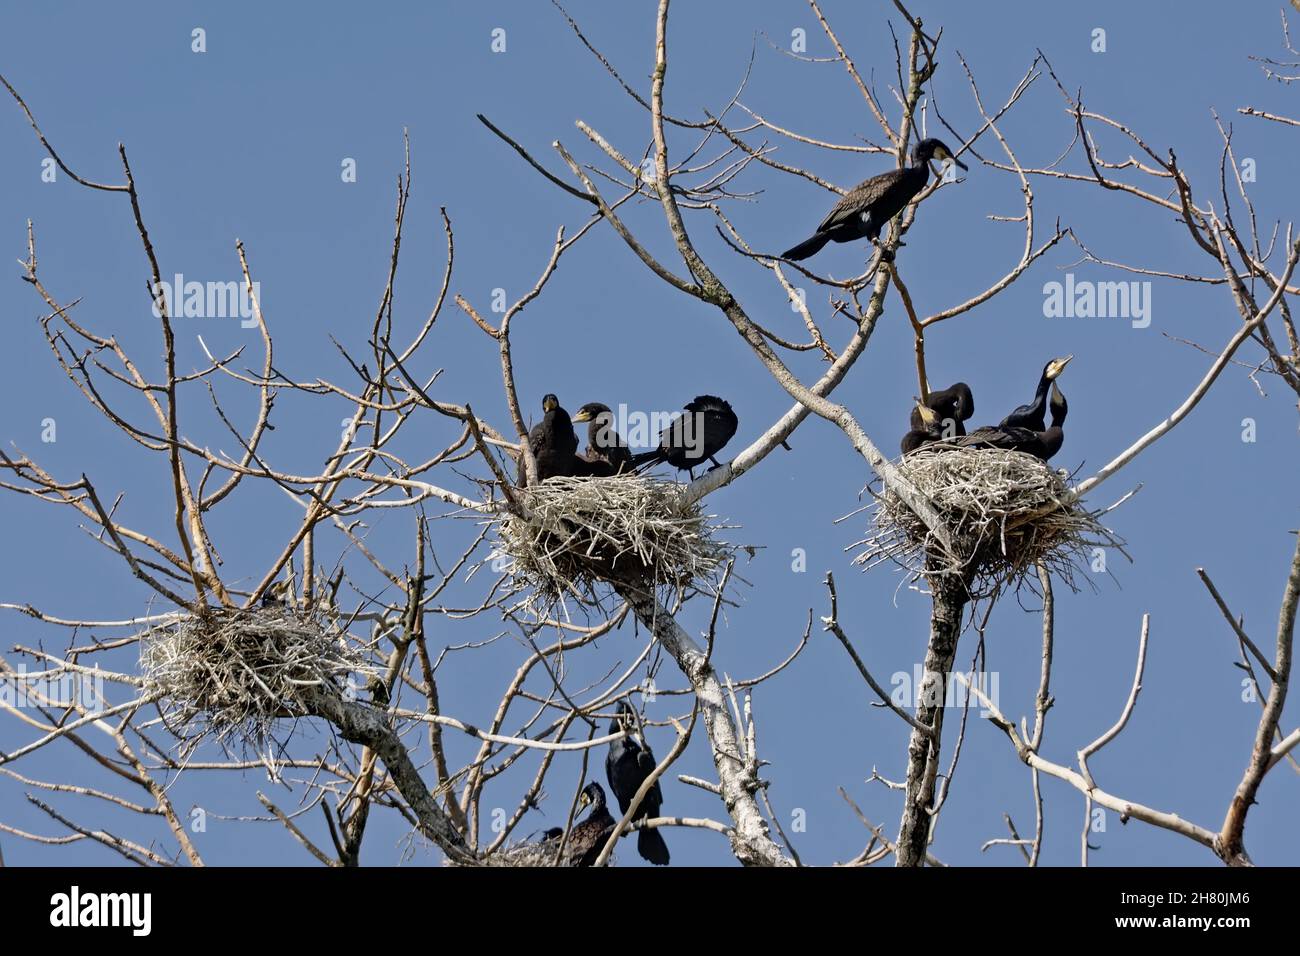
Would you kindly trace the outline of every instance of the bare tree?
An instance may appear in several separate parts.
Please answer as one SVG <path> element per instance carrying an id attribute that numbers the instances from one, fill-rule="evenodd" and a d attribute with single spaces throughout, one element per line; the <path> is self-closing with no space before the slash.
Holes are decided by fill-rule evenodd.
<path id="1" fill-rule="evenodd" d="M 1111 730 L 1079 749 L 1075 768 L 1042 757 L 1053 662 L 1053 579 L 1069 582 L 1070 546 L 1120 502 L 1093 510 L 1084 498 L 1186 418 L 1248 343 L 1263 356 L 1253 372 L 1274 375 L 1300 397 L 1300 350 L 1290 310 L 1300 243 L 1290 226 L 1260 230 L 1224 125 L 1218 186 L 1196 187 L 1171 149 L 1157 150 L 1121 121 L 1086 108 L 1038 51 L 1012 89 L 988 105 L 971 67 L 895 0 L 905 34 L 894 41 L 896 75 L 885 98 L 863 76 L 816 0 L 809 5 L 878 134 L 878 142 L 834 143 L 790 129 L 743 102 L 745 81 L 723 108 L 690 118 L 669 112 L 669 0 L 659 0 L 648 90 L 629 81 L 565 11 L 560 13 L 649 127 L 644 143 L 621 146 L 581 119 L 576 125 L 596 159 L 585 164 L 559 139 L 545 161 L 487 116 L 481 122 L 551 186 L 583 205 L 580 225 L 558 228 L 531 287 L 494 322 L 467 296 L 453 293 L 454 229 L 445 209 L 446 262 L 428 317 L 409 330 L 395 313 L 393 296 L 412 181 L 409 148 L 398 184 L 389 273 L 365 341 L 338 344 L 352 380 L 294 380 L 273 362 L 272 317 L 263 316 L 244 246 L 235 249 L 263 349 L 253 369 L 238 349 L 187 373 L 179 368 L 174 319 L 125 148 L 120 148 L 123 183 L 96 183 L 78 176 L 53 148 L 18 91 L 2 80 L 56 165 L 83 188 L 125 194 L 146 261 L 164 357 L 160 369 L 138 361 L 44 284 L 31 223 L 22 275 L 45 305 L 41 325 L 57 366 L 135 455 L 168 475 L 167 527 L 134 527 L 89 472 L 60 477 L 21 451 L 0 453 L 6 491 L 66 507 L 154 593 L 160 608 L 126 620 L 72 620 L 22 602 L 0 606 L 73 634 L 61 654 L 22 645 L 13 651 L 34 673 L 0 657 L 0 670 L 30 686 L 31 705 L 0 703 L 31 740 L 0 757 L 0 774 L 32 790 L 70 794 L 161 819 L 172 843 L 145 845 L 74 819 L 30 791 L 27 798 L 57 824 L 57 835 L 32 834 L 0 821 L 0 831 L 51 845 L 92 839 L 137 864 L 203 863 L 168 787 L 179 773 L 265 771 L 296 786 L 298 805 L 287 811 L 258 791 L 268 815 L 323 865 L 356 865 L 373 809 L 396 814 L 456 864 L 532 861 L 564 863 L 591 754 L 621 737 L 599 723 L 665 655 L 681 674 L 683 705 L 652 723 L 677 735 L 598 854 L 606 863 L 620 836 L 638 827 L 694 827 L 718 832 L 744 865 L 800 864 L 768 799 L 751 691 L 794 662 L 809 640 L 813 620 L 786 660 L 748 681 L 719 676 L 712 663 L 713 636 L 733 578 L 732 552 L 715 539 L 700 502 L 757 467 L 812 414 L 833 424 L 863 460 L 864 480 L 913 523 L 910 570 L 933 604 L 918 707 L 895 707 L 853 645 L 830 574 L 824 628 L 840 641 L 867 685 L 910 729 L 896 838 L 860 815 L 871 835 L 845 863 L 938 864 L 930 849 L 967 726 L 945 742 L 944 714 L 959 641 L 1006 590 L 1026 584 L 1043 595 L 1042 667 L 1033 730 L 1006 717 L 978 686 L 969 687 L 1028 768 L 1038 813 L 1033 838 L 994 839 L 1039 862 L 1044 828 L 1041 775 L 1060 778 L 1093 804 L 1198 841 L 1228 864 L 1248 863 L 1244 825 L 1264 777 L 1300 744 L 1300 731 L 1282 728 L 1300 583 L 1300 549 L 1291 563 L 1271 655 L 1251 640 L 1205 573 L 1264 702 L 1249 762 L 1216 830 L 1118 796 L 1096 783 L 1087 762 L 1133 719 L 1145 666 L 1150 626 L 1143 620 L 1131 695 Z M 1237 313 L 1195 389 L 1092 476 L 1069 483 L 1042 468 L 1054 491 L 1013 521 L 1031 531 L 1065 520 L 1083 522 L 987 583 L 944 506 L 914 468 L 888 458 L 836 393 L 865 351 L 893 290 L 911 325 L 919 394 L 927 395 L 926 335 L 997 298 L 1068 238 L 1089 262 L 1206 287 L 1207 305 Z M 711 306 L 791 401 L 788 409 L 730 461 L 683 486 L 631 477 L 609 492 L 637 505 L 636 527 L 585 524 L 554 509 L 585 493 L 572 482 L 539 482 L 515 381 L 512 323 L 543 294 L 574 245 L 608 230 L 672 291 Z M 882 154 L 905 166 L 910 146 L 938 123 L 983 174 L 1015 185 L 1023 204 L 1019 214 L 990 217 L 1024 233 L 1020 254 L 979 293 L 925 317 L 916 312 L 898 252 L 921 207 L 956 181 L 938 177 L 897 217 L 858 275 L 836 279 L 753 247 L 727 213 L 757 171 L 842 194 L 848 190 L 781 156 L 776 142 L 828 153 Z M 1112 262 L 1059 222 L 1041 224 L 1033 184 L 1046 178 L 1113 193 L 1181 222 L 1192 250 L 1211 260 L 1204 274 L 1169 274 L 1144 263 Z M 511 421 L 503 427 L 444 397 L 428 355 L 448 298 L 487 338 Z M 440 704 L 440 672 L 484 651 L 484 642 L 432 643 L 430 621 L 448 635 L 464 620 L 499 619 L 521 653 L 490 713 L 452 716 Z M 253 487 L 279 489 L 301 512 L 274 560 L 245 586 L 222 572 L 219 513 Z M 321 407 L 343 400 L 352 410 L 341 440 L 305 472 L 276 463 L 269 439 L 277 403 Z M 633 821 L 638 804 L 692 742 L 700 727 L 717 779 L 677 778 L 719 797 L 719 819 L 663 817 Z M 1038 89 L 1062 102 L 1062 151 L 1049 165 L 1026 165 L 1003 131 L 1003 119 Z M 558 843 L 520 840 L 559 753 L 583 758 Z M 126 785 L 121 792 L 23 775 L 23 757 L 67 743 Z M 633 619 L 643 633 L 636 658 L 584 685 L 569 677 L 569 660 Z M 446 420 L 444 447 L 418 462 L 398 457 L 396 438 L 416 415 Z M 382 554 L 366 539 L 366 520 L 395 512 L 408 518 L 409 554 Z M 676 259 L 665 262 L 624 214 L 639 199 L 656 205 Z M 628 565 L 628 548 L 592 571 L 591 550 L 602 536 L 654 537 L 653 556 Z M 941 65 L 964 71 L 970 103 L 942 113 L 929 83 Z M 724 276 L 737 267 L 771 275 L 771 299 L 743 304 Z M 221 423 L 236 449 L 229 455 L 186 437 L 202 415 Z M 47 690 L 53 681 L 111 683 L 115 694 L 65 699 Z M 330 728 L 330 745 L 312 756 L 292 738 L 302 720 Z M 448 607 L 443 597 L 460 577 L 482 583 L 476 606 Z M 513 808 L 490 838 L 482 832 L 488 787 Z M 692 601 L 710 608 L 702 642 L 678 620 Z M 256 395 L 256 417 L 240 426 L 224 390 Z M 813 382 L 797 375 L 791 357 L 809 351 L 827 362 Z M 473 757 L 457 767 L 445 731 L 474 739 Z M 330 845 L 314 843 L 303 821 L 321 807 Z M 764 317 L 779 308 L 799 317 L 798 340 Z M 509 543 L 526 540 L 541 563 L 530 573 Z M 1266 75 L 1290 83 L 1296 63 L 1266 61 Z M 803 298 L 797 280 L 825 292 L 822 306 Z M 1296 121 L 1244 107 L 1241 113 L 1294 127 Z M 434 539 L 458 542 L 454 558 L 437 557 Z M 368 574 L 386 583 L 378 595 L 361 583 Z M 80 642 L 84 630 L 122 635 Z M 1129 156 L 1106 159 L 1101 143 Z"/>

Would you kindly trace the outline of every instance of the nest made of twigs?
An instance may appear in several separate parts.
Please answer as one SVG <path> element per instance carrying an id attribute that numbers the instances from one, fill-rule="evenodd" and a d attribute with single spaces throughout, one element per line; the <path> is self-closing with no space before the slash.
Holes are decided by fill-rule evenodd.
<path id="1" fill-rule="evenodd" d="M 556 477 L 514 493 L 523 513 L 504 513 L 494 519 L 496 535 L 495 558 L 506 558 L 516 587 L 531 594 L 526 600 L 536 610 L 544 610 L 566 596 L 591 600 L 597 583 L 618 581 L 686 588 L 713 577 L 731 550 L 714 536 L 721 527 L 694 502 L 683 501 L 679 483 L 634 475 L 606 477 Z"/>
<path id="2" fill-rule="evenodd" d="M 454 861 L 449 858 L 444 859 L 444 865 L 454 867 L 496 867 L 513 868 L 568 867 L 575 865 L 572 859 L 573 853 L 571 846 L 565 848 L 565 855 L 557 862 L 556 858 L 559 845 L 559 838 L 534 842 L 521 842 L 506 846 L 487 856 L 476 857 L 471 861 Z M 617 865 L 617 856 L 611 853 L 607 866 Z"/>
<path id="3" fill-rule="evenodd" d="M 951 572 L 962 575 L 972 596 L 985 596 L 1004 586 L 1017 587 L 1040 563 L 1072 585 L 1082 555 L 1093 547 L 1122 547 L 1122 541 L 1100 522 L 1101 513 L 1088 510 L 1071 492 L 1067 474 L 1026 453 L 935 444 L 907 454 L 897 464 L 898 474 L 922 494 L 939 515 L 956 553 L 947 553 L 921 518 L 890 487 L 877 494 L 872 535 L 855 545 L 861 549 L 853 563 L 869 567 L 890 560 L 915 573 Z"/>
<path id="4" fill-rule="evenodd" d="M 161 694 L 160 704 L 169 727 L 180 736 L 198 738 L 211 735 L 223 743 L 235 742 L 262 752 L 275 721 L 305 716 L 307 696 L 322 689 L 337 693 L 350 673 L 364 671 L 363 660 L 328 617 L 301 613 L 284 605 L 247 610 L 209 608 L 203 614 L 187 616 L 146 631 L 141 637 L 140 659 L 147 693 Z"/>

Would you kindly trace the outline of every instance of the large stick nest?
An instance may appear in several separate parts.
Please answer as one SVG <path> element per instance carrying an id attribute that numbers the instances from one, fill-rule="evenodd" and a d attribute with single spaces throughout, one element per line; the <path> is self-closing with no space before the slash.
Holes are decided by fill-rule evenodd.
<path id="1" fill-rule="evenodd" d="M 947 554 L 931 530 L 891 488 L 875 494 L 874 528 L 853 563 L 869 567 L 890 560 L 915 573 L 951 572 L 966 577 L 971 597 L 989 596 L 1005 585 L 1015 588 L 1041 563 L 1073 587 L 1081 559 L 1093 547 L 1114 547 L 1122 551 L 1123 542 L 1100 522 L 1101 513 L 1089 511 L 1071 492 L 1067 476 L 1032 455 L 1011 451 L 928 445 L 903 457 L 897 464 L 898 473 L 928 499 L 941 518 L 956 553 Z"/>
<path id="2" fill-rule="evenodd" d="M 532 611 L 545 612 L 566 595 L 594 603 L 596 585 L 603 582 L 624 581 L 686 589 L 713 577 L 731 550 L 714 536 L 721 527 L 694 502 L 684 502 L 678 483 L 632 475 L 608 477 L 556 477 L 515 493 L 527 517 L 508 512 L 495 519 L 496 556 L 509 558 L 515 589 L 529 592 L 524 601 Z"/>
<path id="3" fill-rule="evenodd" d="M 146 692 L 162 694 L 161 706 L 169 727 L 180 736 L 197 738 L 211 734 L 224 744 L 233 741 L 262 753 L 276 721 L 306 716 L 305 696 L 322 687 L 339 693 L 349 673 L 365 671 L 365 665 L 342 631 L 326 617 L 301 613 L 282 606 L 249 610 L 209 609 L 202 616 L 189 616 L 149 630 L 141 636 L 141 660 Z"/>
<path id="4" fill-rule="evenodd" d="M 532 842 L 521 842 L 506 846 L 486 857 L 477 857 L 471 862 L 458 863 L 447 858 L 443 860 L 445 866 L 454 866 L 517 868 L 564 867 L 574 866 L 572 843 L 566 846 L 564 856 L 557 861 L 556 857 L 560 838 Z M 617 855 L 612 853 L 606 865 L 617 866 Z"/>

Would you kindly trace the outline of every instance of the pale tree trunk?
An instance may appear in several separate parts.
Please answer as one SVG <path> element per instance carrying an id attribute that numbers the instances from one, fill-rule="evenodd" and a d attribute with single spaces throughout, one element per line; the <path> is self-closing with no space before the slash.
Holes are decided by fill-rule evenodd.
<path id="1" fill-rule="evenodd" d="M 639 620 L 673 658 L 693 688 L 707 733 L 719 781 L 719 794 L 735 826 L 729 835 L 734 855 L 743 865 L 785 866 L 794 864 L 772 839 L 755 795 L 758 788 L 757 761 L 742 759 L 744 750 L 728 709 L 726 694 L 703 648 L 645 588 L 634 584 L 618 584 L 618 593 L 627 601 Z"/>
<path id="2" fill-rule="evenodd" d="M 947 681 L 951 671 L 961 630 L 964 610 L 969 597 L 967 580 L 960 574 L 937 572 L 931 574 L 932 608 L 930 632 L 915 716 L 920 725 L 933 728 L 932 738 L 914 729 L 910 736 L 903 811 L 897 843 L 896 866 L 923 866 L 929 840 L 931 816 L 940 751 Z"/>

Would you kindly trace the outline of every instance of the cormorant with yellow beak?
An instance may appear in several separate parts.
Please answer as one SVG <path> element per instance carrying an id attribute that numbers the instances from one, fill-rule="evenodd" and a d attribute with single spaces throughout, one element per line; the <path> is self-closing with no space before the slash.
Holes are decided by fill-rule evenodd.
<path id="1" fill-rule="evenodd" d="M 851 190 L 835 205 L 810 238 L 783 253 L 782 258 L 796 261 L 806 259 L 817 253 L 829 242 L 843 243 L 865 238 L 879 247 L 879 236 L 885 224 L 906 207 L 925 186 L 929 177 L 931 159 L 950 160 L 963 170 L 967 169 L 939 139 L 929 138 L 918 143 L 913 150 L 912 165 L 891 170 L 866 180 Z"/>

